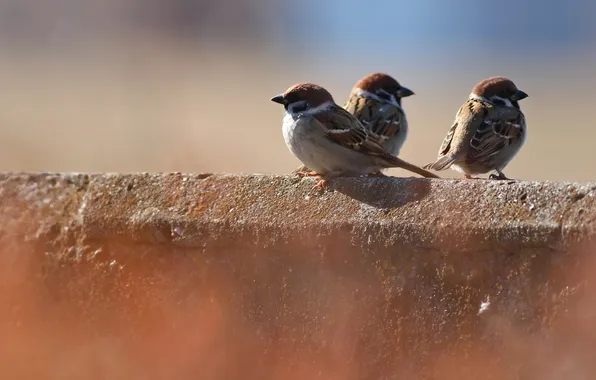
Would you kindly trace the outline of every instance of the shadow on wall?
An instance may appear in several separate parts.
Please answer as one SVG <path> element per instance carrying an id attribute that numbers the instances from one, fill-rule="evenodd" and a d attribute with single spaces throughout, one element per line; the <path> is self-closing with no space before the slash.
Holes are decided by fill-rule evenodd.
<path id="1" fill-rule="evenodd" d="M 379 179 L 362 177 L 364 178 L 334 179 L 329 180 L 329 191 L 336 191 L 346 195 L 362 203 L 375 208 L 384 209 L 391 209 L 399 207 L 411 202 L 416 202 L 422 200 L 430 191 L 431 180 L 421 180 L 418 178 L 413 181 L 403 178 Z"/>

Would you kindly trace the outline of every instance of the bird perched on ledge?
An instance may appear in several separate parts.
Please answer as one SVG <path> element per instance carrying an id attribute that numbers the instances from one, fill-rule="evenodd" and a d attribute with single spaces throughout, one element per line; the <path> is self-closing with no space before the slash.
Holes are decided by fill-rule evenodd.
<path id="1" fill-rule="evenodd" d="M 370 134 L 354 116 L 336 104 L 331 94 L 323 87 L 310 83 L 293 85 L 283 94 L 273 97 L 272 101 L 283 105 L 286 112 L 283 121 L 283 136 L 290 151 L 305 165 L 313 171 L 307 175 L 319 176 L 319 181 L 314 188 L 321 189 L 327 187 L 325 178 L 337 176 L 354 176 L 375 173 L 386 168 L 399 167 L 413 172 L 425 177 L 438 178 L 438 176 L 389 154 Z"/>
<path id="2" fill-rule="evenodd" d="M 358 119 L 374 139 L 380 143 L 390 154 L 397 156 L 406 139 L 408 131 L 408 123 L 401 102 L 402 98 L 414 95 L 413 91 L 400 85 L 393 77 L 383 73 L 374 73 L 366 76 L 357 82 L 353 88 L 344 108 Z"/>
<path id="3" fill-rule="evenodd" d="M 437 160 L 424 166 L 425 169 L 440 170 L 451 168 L 465 174 L 465 178 L 473 178 L 472 175 L 485 173 L 495 170 L 497 175 L 491 174 L 490 179 L 507 179 L 502 171 L 518 152 L 526 140 L 526 121 L 518 102 L 528 96 L 525 92 L 519 90 L 510 79 L 503 77 L 492 77 L 482 81 L 475 86 L 467 100 L 457 113 L 455 122 L 448 132 L 439 150 Z"/>
<path id="4" fill-rule="evenodd" d="M 402 98 L 413 95 L 413 91 L 401 85 L 392 77 L 383 73 L 372 73 L 359 80 L 352 89 L 344 108 L 358 119 L 368 131 L 370 136 L 379 143 L 392 155 L 398 156 L 407 136 L 408 126 L 406 116 L 401 104 Z M 302 166 L 293 172 L 299 175 L 310 170 L 306 166 Z"/>

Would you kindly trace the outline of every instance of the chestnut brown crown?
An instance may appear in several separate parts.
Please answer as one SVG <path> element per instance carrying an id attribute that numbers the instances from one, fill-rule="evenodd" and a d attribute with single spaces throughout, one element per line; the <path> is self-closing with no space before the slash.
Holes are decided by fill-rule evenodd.
<path id="1" fill-rule="evenodd" d="M 414 95 L 414 92 L 407 88 L 402 86 L 399 82 L 389 75 L 384 73 L 372 73 L 359 80 L 353 88 L 351 93 L 355 93 L 358 90 L 360 90 L 375 94 L 384 99 L 391 95 L 398 99 L 409 96 Z"/>
<path id="2" fill-rule="evenodd" d="M 327 102 L 333 102 L 334 100 L 331 94 L 324 88 L 318 85 L 310 83 L 302 83 L 289 87 L 284 93 L 271 98 L 271 101 L 284 105 L 287 110 L 287 106 L 299 102 L 307 102 L 310 108 L 315 107 Z"/>
<path id="3" fill-rule="evenodd" d="M 496 96 L 505 99 L 509 99 L 513 101 L 517 101 L 529 97 L 526 93 L 518 89 L 516 85 L 509 79 L 505 77 L 492 77 L 479 82 L 472 91 L 474 95 L 490 99 Z"/>

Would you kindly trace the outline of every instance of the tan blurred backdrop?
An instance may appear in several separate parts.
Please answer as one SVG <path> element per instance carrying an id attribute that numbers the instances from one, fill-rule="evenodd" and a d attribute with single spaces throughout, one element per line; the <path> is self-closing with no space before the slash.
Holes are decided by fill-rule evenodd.
<path id="1" fill-rule="evenodd" d="M 421 165 L 433 159 L 457 110 L 475 83 L 487 76 L 506 75 L 531 96 L 521 103 L 529 124 L 528 143 L 504 173 L 513 178 L 593 181 L 595 123 L 590 111 L 596 106 L 594 4 L 579 0 L 560 5 L 528 0 L 524 6 L 512 0 L 471 6 L 467 0 L 455 0 L 447 4 L 425 0 L 415 3 L 381 1 L 376 7 L 358 7 L 359 3 L 307 0 L 298 4 L 268 0 L 101 0 L 0 0 L 0 170 L 93 171 L 148 171 L 288 173 L 299 164 L 285 146 L 281 134 L 282 108 L 268 100 L 296 82 L 311 81 L 326 86 L 342 104 L 356 80 L 372 71 L 386 71 L 417 93 L 403 102 L 412 128 L 401 157 Z M 460 174 L 448 171 L 443 175 L 457 178 Z M 391 174 L 410 175 L 395 169 Z"/>

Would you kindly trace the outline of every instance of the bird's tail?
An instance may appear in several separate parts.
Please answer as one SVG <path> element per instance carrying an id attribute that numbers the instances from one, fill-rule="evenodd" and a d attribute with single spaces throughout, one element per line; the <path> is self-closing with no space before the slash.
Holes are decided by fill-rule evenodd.
<path id="1" fill-rule="evenodd" d="M 398 167 L 412 172 L 424 177 L 429 178 L 440 178 L 440 177 L 426 170 L 399 158 L 394 156 L 388 155 L 387 160 L 390 165 L 387 167 Z"/>
<path id="2" fill-rule="evenodd" d="M 455 160 L 453 157 L 448 156 L 444 156 L 422 167 L 425 169 L 429 169 L 437 171 L 443 170 L 448 168 L 452 165 Z"/>

